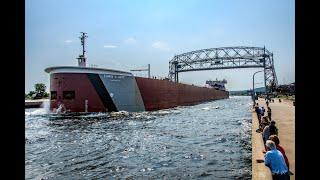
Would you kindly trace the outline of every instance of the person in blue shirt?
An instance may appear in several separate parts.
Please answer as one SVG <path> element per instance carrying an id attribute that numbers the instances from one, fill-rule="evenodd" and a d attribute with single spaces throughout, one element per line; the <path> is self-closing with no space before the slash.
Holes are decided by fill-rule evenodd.
<path id="1" fill-rule="evenodd" d="M 272 176 L 273 180 L 289 180 L 290 178 L 287 165 L 286 166 L 285 160 L 282 154 L 279 150 L 276 149 L 276 146 L 274 142 L 270 140 L 267 140 L 266 142 L 266 146 L 268 151 L 266 152 L 265 157 L 264 164 L 269 167 L 272 173 Z"/>
<path id="2" fill-rule="evenodd" d="M 261 116 L 262 110 L 260 106 L 257 106 L 256 108 L 257 118 L 258 116 L 259 125 L 261 122 Z"/>

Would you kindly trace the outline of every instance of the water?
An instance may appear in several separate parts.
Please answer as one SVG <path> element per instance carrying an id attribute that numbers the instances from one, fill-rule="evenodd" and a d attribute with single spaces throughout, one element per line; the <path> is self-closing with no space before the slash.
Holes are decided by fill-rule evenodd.
<path id="1" fill-rule="evenodd" d="M 121 112 L 115 113 L 93 113 L 76 116 L 48 114 L 45 109 L 26 109 L 25 116 L 26 139 L 25 148 L 25 171 L 26 179 L 153 179 L 251 179 L 251 97 L 238 97 L 215 101 L 192 106 L 188 106 L 150 112 L 134 113 Z"/>

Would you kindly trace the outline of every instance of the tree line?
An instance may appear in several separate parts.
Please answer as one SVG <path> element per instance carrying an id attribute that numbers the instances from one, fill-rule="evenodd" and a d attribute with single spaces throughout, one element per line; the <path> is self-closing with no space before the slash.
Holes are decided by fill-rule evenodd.
<path id="1" fill-rule="evenodd" d="M 35 90 L 33 91 L 31 91 L 27 94 L 25 94 L 25 98 L 28 99 L 40 99 L 49 97 L 49 93 L 48 93 L 44 90 L 46 90 L 46 88 L 45 84 L 41 83 L 38 83 L 34 85 Z"/>

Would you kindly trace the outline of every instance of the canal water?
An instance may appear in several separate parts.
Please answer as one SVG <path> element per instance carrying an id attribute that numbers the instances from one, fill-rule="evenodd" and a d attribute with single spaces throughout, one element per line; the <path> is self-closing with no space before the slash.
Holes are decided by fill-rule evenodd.
<path id="1" fill-rule="evenodd" d="M 150 112 L 134 113 L 121 112 L 117 113 L 97 113 L 75 116 L 64 116 L 47 113 L 45 109 L 25 109 L 25 134 L 26 138 L 25 147 L 25 173 L 26 179 L 251 179 L 251 98 L 244 96 L 232 96 L 228 99 L 214 101 L 192 106 L 187 106 Z"/>

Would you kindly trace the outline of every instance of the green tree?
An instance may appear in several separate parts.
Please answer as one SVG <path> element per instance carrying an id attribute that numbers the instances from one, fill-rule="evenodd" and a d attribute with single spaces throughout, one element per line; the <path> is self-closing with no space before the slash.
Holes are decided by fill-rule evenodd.
<path id="1" fill-rule="evenodd" d="M 27 99 L 33 99 L 35 97 L 36 93 L 35 91 L 30 91 L 26 96 Z"/>
<path id="2" fill-rule="evenodd" d="M 46 92 L 45 92 L 43 97 L 47 98 L 48 96 L 49 98 L 50 94 Z"/>
<path id="3" fill-rule="evenodd" d="M 43 98 L 45 94 L 45 90 L 46 88 L 45 84 L 41 83 L 38 83 L 34 85 L 36 94 L 36 97 L 34 98 Z"/>

